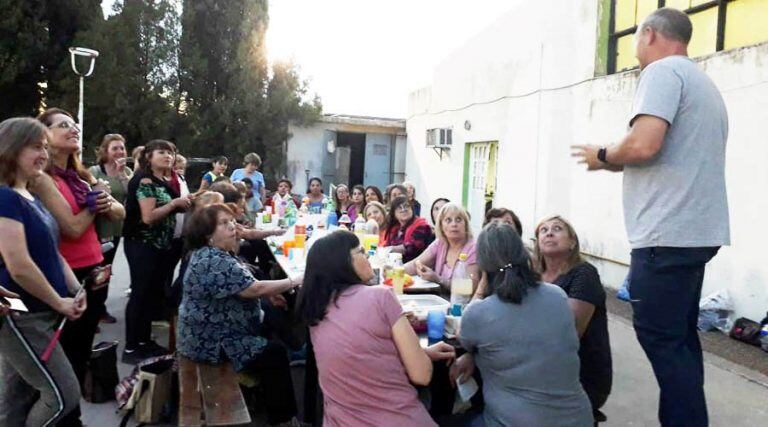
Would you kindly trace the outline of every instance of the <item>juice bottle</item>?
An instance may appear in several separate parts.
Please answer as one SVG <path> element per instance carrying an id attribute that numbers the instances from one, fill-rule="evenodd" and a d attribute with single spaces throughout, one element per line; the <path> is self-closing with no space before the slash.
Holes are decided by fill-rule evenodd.
<path id="1" fill-rule="evenodd" d="M 451 294 L 450 301 L 453 315 L 461 315 L 461 311 L 469 302 L 472 296 L 473 291 L 472 280 L 467 268 L 467 262 L 468 255 L 460 252 L 459 257 L 454 266 L 451 281 Z"/>

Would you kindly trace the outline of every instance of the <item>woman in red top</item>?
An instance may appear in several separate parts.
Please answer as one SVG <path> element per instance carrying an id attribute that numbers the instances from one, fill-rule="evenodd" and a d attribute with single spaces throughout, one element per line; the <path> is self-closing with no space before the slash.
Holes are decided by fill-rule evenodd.
<path id="1" fill-rule="evenodd" d="M 414 259 L 421 254 L 434 239 L 434 234 L 430 225 L 423 219 L 414 215 L 413 208 L 406 196 L 400 196 L 392 200 L 388 217 L 389 228 L 387 230 L 385 237 L 388 246 L 391 247 L 391 252 L 403 254 L 403 261 L 404 263 Z"/>
<path id="2" fill-rule="evenodd" d="M 60 197 L 57 197 L 45 177 L 38 182 L 42 200 L 62 227 L 62 233 L 59 250 L 79 281 L 86 287 L 87 309 L 78 320 L 67 322 L 61 336 L 61 343 L 82 388 L 86 370 L 99 320 L 102 316 L 107 293 L 106 287 L 97 288 L 94 284 L 95 269 L 104 261 L 94 222 L 97 215 L 105 215 L 112 219 L 122 219 L 125 213 L 121 204 L 108 195 L 108 191 L 102 191 L 101 197 L 89 201 L 88 194 L 97 183 L 90 173 L 83 167 L 78 157 L 78 142 L 80 130 L 70 113 L 56 108 L 50 108 L 37 117 L 51 132 L 49 147 L 51 162 L 47 171 Z M 59 425 L 81 425 L 79 418 L 80 412 L 78 408 L 60 421 Z"/>

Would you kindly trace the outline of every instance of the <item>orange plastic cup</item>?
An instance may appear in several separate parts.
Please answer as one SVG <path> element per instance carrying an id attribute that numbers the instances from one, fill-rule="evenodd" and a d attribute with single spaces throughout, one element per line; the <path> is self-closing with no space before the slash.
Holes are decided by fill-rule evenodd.
<path id="1" fill-rule="evenodd" d="M 305 248 L 306 236 L 306 234 L 296 234 L 294 238 L 295 246 L 293 247 L 298 248 Z"/>
<path id="2" fill-rule="evenodd" d="M 283 253 L 285 257 L 288 257 L 289 255 L 290 249 L 296 247 L 295 245 L 295 241 L 285 241 L 283 244 Z"/>

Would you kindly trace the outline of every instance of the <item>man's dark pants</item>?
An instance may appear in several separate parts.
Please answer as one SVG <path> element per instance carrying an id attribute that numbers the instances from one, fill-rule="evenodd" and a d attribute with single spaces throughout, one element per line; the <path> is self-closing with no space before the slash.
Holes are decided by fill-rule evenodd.
<path id="1" fill-rule="evenodd" d="M 703 387 L 704 373 L 702 350 L 697 331 L 698 308 L 706 263 L 717 253 L 719 247 L 684 248 L 662 247 L 632 249 L 629 283 L 630 296 L 634 312 L 633 322 L 637 337 L 652 365 L 660 390 L 659 418 L 663 426 L 706 426 L 708 422 L 706 403 Z"/>

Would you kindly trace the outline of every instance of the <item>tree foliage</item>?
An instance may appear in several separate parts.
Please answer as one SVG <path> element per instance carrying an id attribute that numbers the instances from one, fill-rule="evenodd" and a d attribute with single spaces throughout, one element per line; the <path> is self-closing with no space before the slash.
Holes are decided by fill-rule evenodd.
<path id="1" fill-rule="evenodd" d="M 100 51 L 93 75 L 85 81 L 85 153 L 87 158 L 105 133 L 122 133 L 131 148 L 156 138 L 172 139 L 184 154 L 195 158 L 225 154 L 236 160 L 253 150 L 264 157 L 266 171 L 274 178 L 282 172 L 282 146 L 288 135 L 288 121 L 307 123 L 318 118 L 321 111 L 320 98 L 309 99 L 307 84 L 293 63 L 277 63 L 270 65 L 266 55 L 265 40 L 268 20 L 268 0 L 126 0 L 116 3 L 112 14 L 104 19 L 98 0 L 0 0 L 0 94 L 4 99 L 0 116 L 33 115 L 46 106 L 59 106 L 76 113 L 78 100 L 78 80 L 70 68 L 68 50 L 69 46 L 84 46 Z"/>

